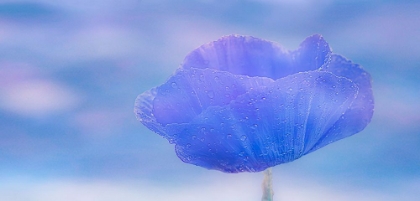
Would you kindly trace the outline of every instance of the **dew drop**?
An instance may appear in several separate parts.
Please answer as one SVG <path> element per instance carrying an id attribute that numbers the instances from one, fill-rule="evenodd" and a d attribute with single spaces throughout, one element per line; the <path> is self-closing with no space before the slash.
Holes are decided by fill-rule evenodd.
<path id="1" fill-rule="evenodd" d="M 248 138 L 247 137 L 246 135 L 242 135 L 240 139 L 242 140 L 240 141 L 244 141 Z"/>
<path id="2" fill-rule="evenodd" d="M 211 90 L 206 92 L 209 98 L 213 99 L 214 97 L 214 92 Z"/>
<path id="3" fill-rule="evenodd" d="M 171 84 L 172 88 L 177 88 L 177 86 L 176 82 L 172 82 Z"/>

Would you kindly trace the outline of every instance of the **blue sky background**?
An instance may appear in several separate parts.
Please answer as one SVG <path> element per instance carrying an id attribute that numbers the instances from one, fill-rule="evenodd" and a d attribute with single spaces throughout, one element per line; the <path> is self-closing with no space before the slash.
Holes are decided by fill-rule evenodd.
<path id="1" fill-rule="evenodd" d="M 220 1 L 210 0 L 193 1 L 145 0 L 27 0 L 0 0 L 0 201 L 39 201 L 144 200 L 225 201 L 260 200 L 262 173 L 227 174 L 182 163 L 176 156 L 171 145 L 164 139 L 148 130 L 136 120 L 133 111 L 134 100 L 138 94 L 162 83 L 172 74 L 190 51 L 199 46 L 229 34 L 249 35 L 278 42 L 288 49 L 295 49 L 304 38 L 315 33 L 322 34 L 334 51 L 362 65 L 372 75 L 375 100 L 375 111 L 371 124 L 361 133 L 330 145 L 291 163 L 273 167 L 275 200 L 305 201 L 309 200 L 408 201 L 417 200 L 420 195 L 420 44 L 420 5 L 419 1 L 275 0 Z"/>

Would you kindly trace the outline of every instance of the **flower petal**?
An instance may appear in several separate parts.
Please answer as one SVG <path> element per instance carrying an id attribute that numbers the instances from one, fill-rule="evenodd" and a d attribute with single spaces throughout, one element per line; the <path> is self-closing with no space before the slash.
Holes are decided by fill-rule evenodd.
<path id="1" fill-rule="evenodd" d="M 134 112 L 135 114 L 137 119 L 141 122 L 149 129 L 163 136 L 165 135 L 165 131 L 164 130 L 160 124 L 156 122 L 156 120 L 154 117 L 152 112 L 153 108 L 153 101 L 156 96 L 156 92 L 157 94 L 156 87 L 152 89 L 147 91 L 139 95 L 136 99 L 135 103 Z"/>
<path id="2" fill-rule="evenodd" d="M 228 72 L 218 71 L 211 69 L 180 69 L 164 84 L 156 88 L 139 95 L 136 100 L 135 111 L 138 119 L 150 129 L 160 134 L 172 142 L 176 140 L 173 136 L 178 131 L 165 128 L 167 124 L 172 124 L 185 123 L 189 122 L 202 112 L 211 106 L 222 106 L 228 104 L 238 96 L 250 91 L 263 87 L 274 81 L 272 79 L 260 77 L 251 78 L 247 76 L 235 75 Z"/>
<path id="3" fill-rule="evenodd" d="M 369 73 L 364 70 L 357 64 L 355 64 L 339 55 L 333 54 L 331 58 L 331 63 L 323 68 L 322 70 L 328 71 L 338 76 L 346 77 L 356 84 L 359 89 L 358 95 L 350 108 L 345 113 L 340 120 L 336 122 L 333 126 L 311 151 L 313 151 L 330 143 L 346 137 L 350 136 L 363 130 L 371 120 L 373 115 L 374 101 L 371 83 L 371 77 Z"/>
<path id="4" fill-rule="evenodd" d="M 210 169 L 214 169 L 227 172 L 260 171 L 263 167 L 258 168 L 254 162 L 248 160 L 249 156 L 246 143 L 246 135 L 242 131 L 241 125 L 236 123 L 237 120 L 230 108 L 227 106 L 222 107 L 218 106 L 212 106 L 198 116 L 191 123 L 185 124 L 168 125 L 171 129 L 180 131 L 176 146 L 176 152 L 178 156 L 182 161 Z"/>
<path id="5" fill-rule="evenodd" d="M 298 50 L 291 52 L 294 59 L 294 66 L 295 72 L 302 72 L 315 70 L 326 64 L 330 61 L 331 50 L 328 44 L 321 35 L 315 34 L 305 39 L 300 45 Z"/>
<path id="6" fill-rule="evenodd" d="M 220 107 L 210 107 L 196 118 L 190 124 L 176 125 L 184 128 L 176 128 L 183 131 L 179 135 L 176 148 L 178 155 L 183 161 L 211 169 L 217 169 L 225 172 L 260 171 L 275 165 L 295 160 L 308 152 L 325 134 L 351 105 L 357 93 L 357 87 L 348 79 L 336 76 L 328 72 L 312 71 L 289 76 L 272 83 L 268 87 L 252 91 L 240 96 L 228 106 Z"/>
<path id="7" fill-rule="evenodd" d="M 284 76 L 291 72 L 292 72 L 292 62 L 288 51 L 284 50 L 279 46 L 271 42 L 249 36 L 230 35 L 208 44 L 202 46 L 192 52 L 186 57 L 182 66 L 184 68 L 208 68 L 230 72 L 234 74 L 241 75 L 268 77 L 275 79 L 281 75 Z"/>
<path id="8" fill-rule="evenodd" d="M 299 72 L 318 69 L 329 59 L 329 55 L 331 51 L 325 40 L 319 35 L 314 35 L 309 37 L 301 44 L 299 49 L 291 53 L 285 50 L 278 44 L 249 36 L 244 36 L 230 35 L 222 38 L 209 44 L 203 45 L 186 56 L 182 67 L 186 69 L 193 68 L 200 68 L 202 69 L 209 68 L 222 71 L 227 71 L 239 75 L 267 77 L 274 79 L 281 78 Z"/>
<path id="9" fill-rule="evenodd" d="M 223 105 L 227 105 L 238 96 L 245 93 L 250 90 L 260 87 L 264 87 L 268 83 L 273 82 L 273 80 L 266 78 L 256 78 L 252 79 L 246 76 L 242 76 L 234 75 L 228 72 L 218 71 L 211 69 L 180 69 L 177 73 L 170 78 L 166 83 L 157 88 L 157 94 L 153 102 L 153 113 L 157 120 L 164 125 L 174 123 L 185 123 L 190 121 L 197 115 L 210 106 Z"/>

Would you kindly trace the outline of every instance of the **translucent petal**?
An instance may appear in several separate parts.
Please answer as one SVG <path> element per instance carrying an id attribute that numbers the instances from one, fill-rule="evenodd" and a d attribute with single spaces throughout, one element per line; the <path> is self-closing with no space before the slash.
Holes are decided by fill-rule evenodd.
<path id="1" fill-rule="evenodd" d="M 153 101 L 156 96 L 157 92 L 156 88 L 154 88 L 141 94 L 136 98 L 134 112 L 138 120 L 144 124 L 147 128 L 159 134 L 159 135 L 166 136 L 165 131 L 161 124 L 157 123 L 155 118 L 152 113 L 153 107 Z"/>
<path id="2" fill-rule="evenodd" d="M 314 71 L 305 73 L 300 73 L 281 79 L 262 88 L 252 91 L 240 96 L 226 107 L 210 107 L 190 123 L 182 125 L 174 125 L 181 131 L 176 148 L 178 155 L 183 161 L 211 169 L 216 169 L 227 172 L 260 171 L 275 165 L 295 160 L 310 151 L 317 143 L 351 105 L 357 93 L 357 88 L 350 80 L 325 72 Z"/>
<path id="3" fill-rule="evenodd" d="M 190 121 L 209 106 L 227 105 L 238 96 L 259 87 L 265 87 L 265 85 L 273 80 L 266 78 L 250 78 L 246 76 L 242 76 L 234 75 L 228 72 L 218 71 L 211 69 L 181 69 L 164 84 L 157 88 L 157 94 L 153 102 L 153 114 L 157 121 L 164 125 L 172 123 L 185 123 Z"/>
<path id="4" fill-rule="evenodd" d="M 242 129 L 242 125 L 237 123 L 239 119 L 232 115 L 234 114 L 228 106 L 222 107 L 217 106 L 215 107 L 210 107 L 190 123 L 184 124 L 168 125 L 171 129 L 180 131 L 179 137 L 176 146 L 176 152 L 178 156 L 182 161 L 210 169 L 214 169 L 226 172 L 261 171 L 267 166 L 259 167 L 254 161 L 250 161 L 250 154 L 248 148 L 247 134 Z"/>
<path id="5" fill-rule="evenodd" d="M 290 75 L 297 72 L 301 72 L 311 70 L 315 70 L 322 66 L 325 62 L 329 60 L 330 48 L 324 39 L 319 35 L 314 35 L 306 39 L 301 45 L 299 49 L 291 53 L 281 48 L 278 44 L 264 40 L 248 36 L 243 36 L 231 35 L 222 38 L 209 44 L 204 45 L 193 51 L 186 57 L 182 66 L 184 69 L 193 68 L 199 68 L 203 69 L 208 68 L 229 72 L 240 75 L 267 77 L 276 79 Z"/>
<path id="6" fill-rule="evenodd" d="M 294 59 L 294 69 L 297 69 L 293 72 L 303 72 L 308 71 L 315 70 L 326 64 L 330 61 L 331 50 L 328 44 L 321 35 L 316 34 L 309 37 L 304 40 L 300 45 L 299 49 L 291 53 Z"/>
<path id="7" fill-rule="evenodd" d="M 350 136 L 363 130 L 371 120 L 373 113 L 374 101 L 371 83 L 371 77 L 369 73 L 364 70 L 357 64 L 355 64 L 339 55 L 333 54 L 331 58 L 331 63 L 323 68 L 322 70 L 328 71 L 338 76 L 346 77 L 356 84 L 359 89 L 358 95 L 352 105 L 326 134 L 311 151 L 313 151 L 330 143 L 346 137 Z"/>
<path id="8" fill-rule="evenodd" d="M 165 137 L 171 142 L 175 142 L 177 130 L 170 130 L 165 126 L 169 124 L 188 123 L 203 111 L 211 106 L 220 106 L 228 104 L 238 96 L 250 91 L 256 90 L 259 88 L 264 88 L 270 83 L 275 82 L 271 79 L 267 78 L 242 76 L 240 75 L 234 75 L 228 72 L 218 71 L 211 69 L 180 69 L 164 84 L 156 88 L 139 95 L 136 100 L 135 111 L 138 119 L 150 129 Z"/>

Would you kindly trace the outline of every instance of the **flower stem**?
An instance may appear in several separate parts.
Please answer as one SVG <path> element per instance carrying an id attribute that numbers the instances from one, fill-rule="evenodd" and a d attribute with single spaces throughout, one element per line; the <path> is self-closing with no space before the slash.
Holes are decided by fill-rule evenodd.
<path id="1" fill-rule="evenodd" d="M 269 168 L 264 171 L 264 179 L 262 184 L 263 192 L 262 201 L 273 201 L 273 196 L 272 181 L 272 172 L 271 168 Z"/>

